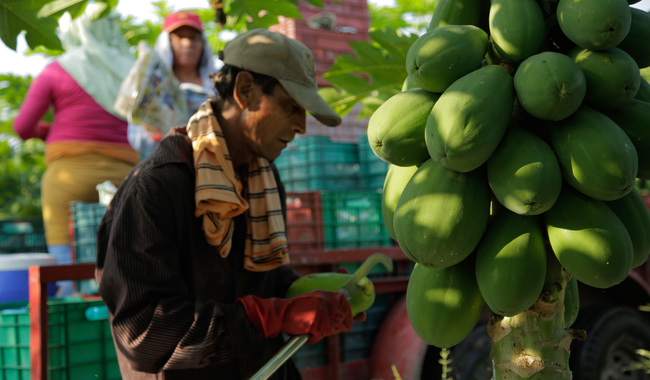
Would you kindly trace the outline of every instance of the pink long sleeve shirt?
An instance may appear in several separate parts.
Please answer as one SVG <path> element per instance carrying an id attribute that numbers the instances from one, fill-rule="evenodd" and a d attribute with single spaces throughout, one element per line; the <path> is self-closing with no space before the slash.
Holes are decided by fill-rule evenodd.
<path id="1" fill-rule="evenodd" d="M 35 137 L 44 138 L 43 132 L 44 122 L 40 121 L 51 105 L 54 109 L 54 119 L 45 138 L 47 143 L 77 141 L 92 142 L 102 144 L 111 144 L 130 147 L 127 137 L 127 122 L 109 113 L 92 98 L 57 62 L 53 62 L 44 68 L 40 75 L 33 82 L 29 89 L 25 100 L 13 125 L 15 132 L 24 140 Z"/>

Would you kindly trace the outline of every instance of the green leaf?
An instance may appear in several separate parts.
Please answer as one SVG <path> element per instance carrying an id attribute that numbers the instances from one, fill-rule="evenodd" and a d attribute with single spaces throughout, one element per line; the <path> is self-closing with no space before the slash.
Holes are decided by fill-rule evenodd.
<path id="1" fill-rule="evenodd" d="M 56 29 L 58 25 L 56 18 L 40 18 L 37 15 L 41 8 L 49 2 L 45 0 L 0 0 L 0 38 L 4 41 L 5 45 L 14 50 L 16 50 L 17 38 L 21 31 L 26 31 L 25 38 L 30 48 L 42 45 L 52 49 L 62 50 L 61 43 L 56 34 Z"/>
<path id="2" fill-rule="evenodd" d="M 383 30 L 374 30 L 369 33 L 371 41 L 355 41 L 348 43 L 353 51 L 353 55 L 344 54 L 337 57 L 334 63 L 323 76 L 334 88 L 321 90 L 321 94 L 334 109 L 342 115 L 348 114 L 357 103 L 362 103 L 359 118 L 370 116 L 386 100 L 400 91 L 407 74 L 405 66 L 407 52 L 412 43 L 417 39 L 417 35 L 403 35 L 392 29 L 388 28 Z"/>

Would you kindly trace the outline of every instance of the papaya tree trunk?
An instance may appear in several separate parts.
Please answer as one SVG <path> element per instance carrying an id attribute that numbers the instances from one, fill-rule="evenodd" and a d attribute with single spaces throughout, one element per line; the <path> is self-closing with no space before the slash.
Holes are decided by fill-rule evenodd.
<path id="1" fill-rule="evenodd" d="M 488 325 L 488 333 L 492 342 L 491 355 L 493 362 L 493 380 L 533 379 L 538 380 L 572 380 L 572 374 L 569 368 L 570 345 L 572 340 L 581 336 L 582 332 L 570 330 L 565 324 L 565 313 L 564 298 L 568 277 L 566 273 L 555 259 L 549 257 L 545 287 L 536 303 L 524 312 L 508 317 L 493 315 Z"/>

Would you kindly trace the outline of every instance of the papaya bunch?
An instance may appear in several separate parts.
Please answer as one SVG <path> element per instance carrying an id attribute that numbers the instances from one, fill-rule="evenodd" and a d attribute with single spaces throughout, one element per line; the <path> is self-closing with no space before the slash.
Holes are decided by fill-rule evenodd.
<path id="1" fill-rule="evenodd" d="M 644 263 L 650 254 L 650 212 L 635 187 L 636 178 L 650 179 L 650 84 L 640 77 L 640 69 L 650 66 L 650 14 L 634 8 L 625 0 L 439 0 L 428 28 L 411 46 L 406 59 L 407 79 L 401 92 L 388 99 L 370 118 L 367 133 L 373 153 L 390 164 L 383 190 L 383 217 L 388 231 L 415 266 L 406 293 L 409 318 L 417 334 L 429 344 L 445 349 L 459 343 L 471 332 L 487 305 L 495 317 L 514 317 L 536 306 L 544 298 L 560 298 L 561 328 L 571 326 L 577 314 L 577 282 L 603 289 L 622 283 L 631 269 Z"/>

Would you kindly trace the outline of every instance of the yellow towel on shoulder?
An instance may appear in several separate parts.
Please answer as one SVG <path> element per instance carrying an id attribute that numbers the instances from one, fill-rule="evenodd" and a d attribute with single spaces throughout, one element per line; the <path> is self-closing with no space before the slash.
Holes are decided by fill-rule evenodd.
<path id="1" fill-rule="evenodd" d="M 247 229 L 245 247 L 245 269 L 252 271 L 267 271 L 289 263 L 285 225 L 278 188 L 269 162 L 263 158 L 258 158 L 250 163 L 244 183 L 236 176 L 223 133 L 212 110 L 211 100 L 202 104 L 199 110 L 189 121 L 187 131 L 192 142 L 196 172 L 195 201 L 196 205 L 195 216 L 203 216 L 203 228 L 209 244 L 215 246 L 222 257 L 227 257 L 232 246 L 233 218 L 246 212 Z"/>

